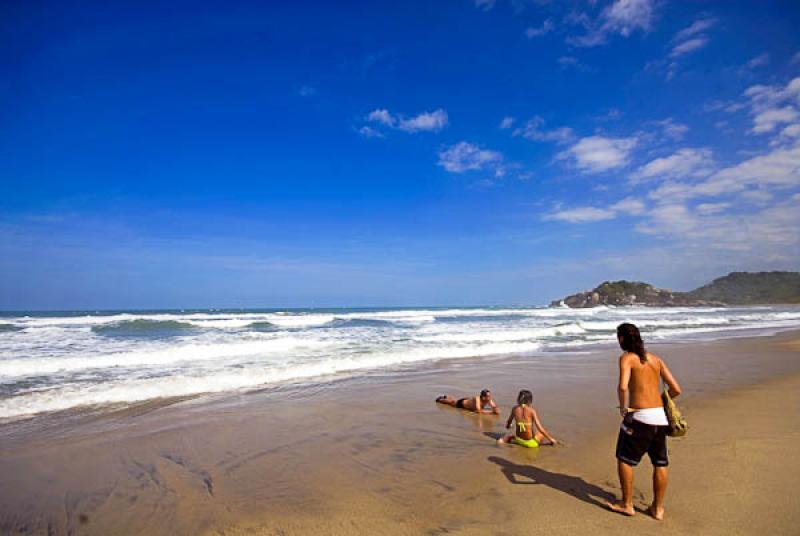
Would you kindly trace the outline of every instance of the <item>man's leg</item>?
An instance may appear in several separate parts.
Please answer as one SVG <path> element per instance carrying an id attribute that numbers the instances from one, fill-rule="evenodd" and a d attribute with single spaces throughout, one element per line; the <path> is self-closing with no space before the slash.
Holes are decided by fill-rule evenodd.
<path id="1" fill-rule="evenodd" d="M 436 399 L 436 402 L 442 404 L 446 405 L 455 406 L 456 404 L 456 400 L 448 395 L 442 395 Z"/>
<path id="2" fill-rule="evenodd" d="M 635 513 L 633 506 L 633 499 L 632 495 L 633 489 L 633 467 L 618 459 L 618 474 L 620 482 L 622 494 L 622 500 L 618 502 L 608 503 L 609 508 L 616 512 L 633 517 Z"/>
<path id="3" fill-rule="evenodd" d="M 658 520 L 662 520 L 664 515 L 664 498 L 668 483 L 668 467 L 654 467 L 653 474 L 653 488 L 654 500 L 650 508 L 650 512 L 653 517 Z"/>

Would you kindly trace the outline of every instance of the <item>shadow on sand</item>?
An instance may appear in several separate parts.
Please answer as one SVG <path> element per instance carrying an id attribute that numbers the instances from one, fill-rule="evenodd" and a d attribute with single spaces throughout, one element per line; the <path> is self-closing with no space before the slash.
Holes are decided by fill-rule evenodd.
<path id="1" fill-rule="evenodd" d="M 497 464 L 508 481 L 514 484 L 541 484 L 570 495 L 584 502 L 606 509 L 606 501 L 614 501 L 614 495 L 596 485 L 587 482 L 581 478 L 564 474 L 552 472 L 530 465 L 520 465 L 497 456 L 489 456 L 488 461 Z"/>

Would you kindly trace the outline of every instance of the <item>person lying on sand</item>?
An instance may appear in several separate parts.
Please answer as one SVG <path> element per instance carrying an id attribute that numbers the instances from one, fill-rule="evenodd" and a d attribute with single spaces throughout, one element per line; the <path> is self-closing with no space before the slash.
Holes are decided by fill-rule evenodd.
<path id="1" fill-rule="evenodd" d="M 543 444 L 548 445 L 557 445 L 557 440 L 552 437 L 542 425 L 535 410 L 531 405 L 532 401 L 532 393 L 528 390 L 521 390 L 518 395 L 517 402 L 519 404 L 513 407 L 506 424 L 508 430 L 511 426 L 513 421 L 516 421 L 516 429 L 515 434 L 509 434 L 497 440 L 498 444 L 513 443 L 530 448 L 538 447 Z"/>
<path id="2" fill-rule="evenodd" d="M 440 404 L 449 405 L 459 409 L 463 409 L 474 412 L 484 414 L 490 414 L 499 415 L 499 408 L 495 402 L 489 389 L 483 389 L 478 396 L 456 399 L 448 395 L 442 395 L 436 398 L 436 402 Z M 491 409 L 484 409 L 487 405 Z"/>

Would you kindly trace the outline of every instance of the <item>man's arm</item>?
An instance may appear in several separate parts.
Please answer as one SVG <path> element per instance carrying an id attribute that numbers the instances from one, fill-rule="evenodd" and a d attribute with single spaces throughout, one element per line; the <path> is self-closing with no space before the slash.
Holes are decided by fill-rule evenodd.
<path id="1" fill-rule="evenodd" d="M 666 364 L 662 359 L 661 364 L 661 376 L 666 385 L 667 385 L 669 394 L 671 398 L 676 398 L 682 393 L 682 389 L 671 373 Z"/>
<path id="2" fill-rule="evenodd" d="M 631 372 L 630 361 L 627 356 L 627 354 L 623 354 L 619 360 L 619 375 L 618 394 L 620 415 L 624 417 L 628 411 L 629 399 L 629 393 L 628 389 L 630 380 Z"/>

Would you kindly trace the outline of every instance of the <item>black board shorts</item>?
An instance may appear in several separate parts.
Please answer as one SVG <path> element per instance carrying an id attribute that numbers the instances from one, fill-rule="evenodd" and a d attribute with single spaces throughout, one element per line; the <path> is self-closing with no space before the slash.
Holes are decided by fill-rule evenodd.
<path id="1" fill-rule="evenodd" d="M 626 419 L 625 424 L 627 431 L 621 428 L 619 434 L 616 447 L 616 458 L 630 466 L 637 466 L 646 452 L 649 456 L 652 464 L 657 467 L 667 467 L 669 463 L 667 446 L 666 442 L 668 426 L 656 426 L 645 424 L 633 419 Z"/>
<path id="2" fill-rule="evenodd" d="M 458 408 L 463 409 L 464 407 L 464 403 L 470 399 L 467 398 L 461 398 L 456 401 L 455 407 Z"/>

